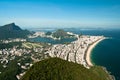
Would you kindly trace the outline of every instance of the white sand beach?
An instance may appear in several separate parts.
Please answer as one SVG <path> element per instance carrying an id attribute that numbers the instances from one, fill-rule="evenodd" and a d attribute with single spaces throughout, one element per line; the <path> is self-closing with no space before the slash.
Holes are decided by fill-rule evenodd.
<path id="1" fill-rule="evenodd" d="M 91 52 L 94 47 L 101 41 L 105 39 L 104 37 L 100 39 L 89 46 L 87 51 L 86 54 L 86 61 L 89 66 L 93 66 L 93 65 L 90 58 L 91 58 L 90 55 L 91 57 Z"/>

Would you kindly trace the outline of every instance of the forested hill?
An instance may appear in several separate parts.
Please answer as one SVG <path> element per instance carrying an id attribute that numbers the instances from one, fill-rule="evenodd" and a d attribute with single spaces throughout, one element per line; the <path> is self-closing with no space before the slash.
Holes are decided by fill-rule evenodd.
<path id="1" fill-rule="evenodd" d="M 29 36 L 30 32 L 27 30 L 23 30 L 18 26 L 14 24 L 16 23 L 11 23 L 3 26 L 0 26 L 0 39 L 4 39 L 13 38 L 26 38 L 28 34 Z"/>
<path id="2" fill-rule="evenodd" d="M 65 38 L 70 36 L 71 35 L 67 34 L 68 33 L 63 30 L 63 29 L 59 29 L 53 33 L 53 37 L 60 38 Z"/>
<path id="3" fill-rule="evenodd" d="M 49 59 L 48 59 L 35 63 L 26 73 L 21 79 L 22 80 L 112 80 L 108 77 L 110 76 L 104 71 L 102 67 L 97 67 L 99 66 L 92 67 L 91 69 L 87 69 L 84 67 L 82 65 L 71 62 L 66 61 L 58 58 L 51 58 Z"/>

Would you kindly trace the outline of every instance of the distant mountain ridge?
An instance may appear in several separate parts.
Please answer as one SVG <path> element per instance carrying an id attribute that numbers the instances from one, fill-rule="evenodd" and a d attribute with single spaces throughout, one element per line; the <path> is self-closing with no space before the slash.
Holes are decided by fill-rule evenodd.
<path id="1" fill-rule="evenodd" d="M 16 23 L 9 23 L 11 24 L 7 24 L 3 26 L 0 26 L 0 39 L 4 39 L 13 38 L 26 38 L 28 34 L 29 36 L 30 32 L 27 30 L 23 30 L 18 26 L 14 24 Z"/>

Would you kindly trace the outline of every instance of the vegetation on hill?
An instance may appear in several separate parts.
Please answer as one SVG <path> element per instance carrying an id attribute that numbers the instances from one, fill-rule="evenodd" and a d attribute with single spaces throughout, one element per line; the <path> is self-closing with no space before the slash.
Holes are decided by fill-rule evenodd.
<path id="1" fill-rule="evenodd" d="M 21 46 L 23 44 L 20 42 L 12 42 L 10 43 L 0 43 L 0 49 L 6 49 L 13 48 L 15 46 Z"/>
<path id="2" fill-rule="evenodd" d="M 17 64 L 17 61 L 15 60 L 13 60 L 8 63 L 8 67 L 4 68 L 3 68 L 1 63 L 0 65 L 1 65 L 0 69 L 3 69 L 1 70 L 0 71 L 2 71 L 2 74 L 0 74 L 0 80 L 17 80 L 16 75 L 20 72 L 20 68 Z"/>
<path id="3" fill-rule="evenodd" d="M 57 31 L 53 33 L 53 37 L 60 38 L 65 38 L 71 36 L 67 34 L 67 32 L 63 31 L 65 30 L 59 29 Z"/>
<path id="4" fill-rule="evenodd" d="M 13 38 L 26 38 L 28 36 L 26 35 L 32 34 L 27 30 L 23 30 L 18 26 L 13 23 L 5 25 L 4 26 L 0 26 L 0 39 L 4 39 Z"/>
<path id="5" fill-rule="evenodd" d="M 51 35 L 53 33 L 49 31 L 44 34 L 48 35 Z"/>
<path id="6" fill-rule="evenodd" d="M 104 68 L 97 66 L 90 68 L 92 69 L 87 69 L 81 65 L 71 62 L 66 61 L 58 58 L 51 58 L 49 59 L 48 59 L 35 63 L 26 73 L 21 79 L 22 80 L 112 80 L 109 77 L 108 73 L 104 72 L 106 71 L 102 69 Z"/>
<path id="7" fill-rule="evenodd" d="M 23 56 L 16 56 L 14 60 L 9 60 L 9 63 L 5 65 L 7 65 L 7 67 L 3 67 L 3 63 L 0 63 L 0 72 L 2 72 L 0 73 L 0 80 L 19 80 L 17 79 L 16 75 L 20 74 L 21 73 L 27 70 L 26 69 L 21 69 L 21 66 L 18 65 L 19 62 L 21 65 L 24 65 L 25 63 L 31 63 L 32 62 L 32 60 L 29 55 L 24 55 L 24 57 Z M 26 56 L 27 56 L 27 57 Z M 26 58 L 25 57 L 26 57 Z"/>

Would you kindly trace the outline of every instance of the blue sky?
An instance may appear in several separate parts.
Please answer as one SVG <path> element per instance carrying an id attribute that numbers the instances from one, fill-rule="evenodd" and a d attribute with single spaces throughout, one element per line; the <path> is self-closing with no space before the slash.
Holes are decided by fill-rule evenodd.
<path id="1" fill-rule="evenodd" d="M 16 24 L 26 28 L 31 27 L 35 28 L 46 27 L 89 27 L 87 28 L 96 27 L 107 27 L 105 28 L 116 27 L 114 28 L 120 27 L 120 0 L 0 0 L 0 25 L 3 25 L 8 23 L 15 22 Z"/>

